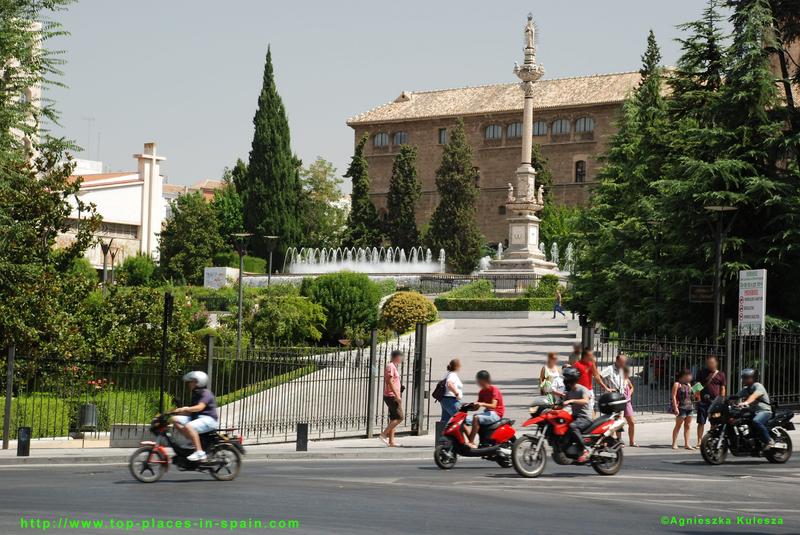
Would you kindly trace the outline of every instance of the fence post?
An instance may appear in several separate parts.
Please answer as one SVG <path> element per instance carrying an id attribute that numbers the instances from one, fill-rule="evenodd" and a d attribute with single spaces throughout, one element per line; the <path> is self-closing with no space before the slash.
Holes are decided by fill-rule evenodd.
<path id="1" fill-rule="evenodd" d="M 162 328 L 162 347 L 160 365 L 160 393 L 159 412 L 163 414 L 165 407 L 166 369 L 166 364 L 168 347 L 168 330 L 169 322 L 172 314 L 173 300 L 173 295 L 169 292 L 165 292 L 164 299 L 163 321 Z"/>
<path id="2" fill-rule="evenodd" d="M 368 370 L 367 405 L 367 417 L 366 432 L 367 438 L 372 438 L 374 434 L 374 428 L 376 412 L 376 395 L 375 391 L 376 383 L 377 349 L 377 329 L 372 329 L 370 337 L 370 346 Z"/>
<path id="3" fill-rule="evenodd" d="M 731 374 L 732 372 L 733 350 L 733 323 L 731 318 L 726 318 L 726 352 L 725 365 L 726 389 L 726 394 L 731 395 L 732 389 L 732 378 Z"/>
<path id="4" fill-rule="evenodd" d="M 418 436 L 427 434 L 427 426 L 425 420 L 426 416 L 425 411 L 425 404 L 427 384 L 425 380 L 426 376 L 426 345 L 427 325 L 421 323 L 417 325 L 415 340 L 416 342 L 414 389 L 416 417 L 414 423 L 416 427 L 411 429 Z"/>
<path id="5" fill-rule="evenodd" d="M 6 390 L 4 408 L 4 419 L 2 435 L 2 449 L 6 451 L 9 447 L 10 430 L 11 420 L 11 408 L 13 388 L 13 374 L 15 354 L 15 346 L 11 345 L 8 349 L 7 364 Z"/>
<path id="6" fill-rule="evenodd" d="M 207 362 L 206 365 L 207 369 L 206 372 L 208 376 L 209 380 L 208 388 L 211 388 L 211 380 L 213 372 L 214 345 L 214 337 L 210 335 L 206 335 L 206 358 Z"/>

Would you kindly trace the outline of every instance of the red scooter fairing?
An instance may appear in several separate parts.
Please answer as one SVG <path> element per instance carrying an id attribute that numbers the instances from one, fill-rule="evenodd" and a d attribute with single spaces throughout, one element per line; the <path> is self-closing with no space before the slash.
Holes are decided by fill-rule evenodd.
<path id="1" fill-rule="evenodd" d="M 468 447 L 465 432 L 465 421 L 470 410 L 476 410 L 477 405 L 472 404 L 462 406 L 460 410 L 453 415 L 447 423 L 441 437 L 437 443 L 434 454 L 434 458 L 438 466 L 443 469 L 451 469 L 459 456 L 470 457 L 480 457 L 486 460 L 496 462 L 503 467 L 511 467 L 510 455 L 516 432 L 512 426 L 514 422 L 504 418 L 497 422 L 488 426 L 481 426 L 479 433 L 479 447 L 475 448 Z"/>

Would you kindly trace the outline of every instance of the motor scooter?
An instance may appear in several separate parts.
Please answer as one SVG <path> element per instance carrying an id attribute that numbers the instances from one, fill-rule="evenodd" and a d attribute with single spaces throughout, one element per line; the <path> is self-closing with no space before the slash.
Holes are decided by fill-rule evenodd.
<path id="1" fill-rule="evenodd" d="M 514 443 L 516 432 L 513 427 L 514 421 L 503 417 L 498 421 L 490 425 L 480 427 L 478 433 L 478 448 L 471 448 L 467 443 L 465 428 L 468 412 L 480 408 L 476 403 L 463 404 L 447 423 L 444 431 L 435 448 L 434 455 L 435 462 L 438 467 L 446 470 L 454 467 L 459 456 L 468 457 L 479 457 L 496 463 L 503 468 L 512 467 L 511 450 Z"/>

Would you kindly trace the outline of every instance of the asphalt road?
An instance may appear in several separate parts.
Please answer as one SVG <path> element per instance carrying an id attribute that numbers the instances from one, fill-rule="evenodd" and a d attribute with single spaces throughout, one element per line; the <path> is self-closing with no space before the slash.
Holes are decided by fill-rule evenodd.
<path id="1" fill-rule="evenodd" d="M 535 480 L 522 479 L 513 471 L 477 459 L 461 459 L 454 469 L 445 473 L 427 461 L 248 461 L 235 482 L 217 482 L 203 474 L 172 471 L 156 484 L 141 484 L 132 479 L 125 466 L 33 466 L 0 469 L 0 533 L 30 533 L 36 527 L 21 528 L 20 517 L 50 519 L 54 525 L 58 518 L 131 520 L 168 519 L 216 520 L 215 528 L 175 530 L 184 533 L 223 533 L 218 521 L 226 519 L 298 519 L 301 528 L 285 530 L 296 533 L 381 533 L 450 534 L 543 533 L 613 534 L 800 533 L 800 504 L 797 493 L 800 480 L 800 458 L 779 467 L 760 460 L 737 459 L 721 467 L 707 467 L 697 454 L 648 449 L 628 456 L 620 474 L 610 477 L 598 476 L 589 467 L 563 467 L 549 461 L 545 475 Z M 661 526 L 661 517 L 691 517 L 698 514 L 731 518 L 733 526 Z M 783 526 L 736 525 L 737 515 L 782 517 Z M 120 533 L 121 529 L 99 528 L 58 529 L 52 525 L 50 533 Z M 252 533 L 262 530 L 239 528 L 235 532 Z M 154 528 L 150 533 L 172 531 Z M 138 524 L 131 531 L 142 532 Z"/>

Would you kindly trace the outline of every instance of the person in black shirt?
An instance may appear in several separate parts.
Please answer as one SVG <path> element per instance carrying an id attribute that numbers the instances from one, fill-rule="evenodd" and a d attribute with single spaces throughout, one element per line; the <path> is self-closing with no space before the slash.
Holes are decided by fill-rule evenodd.
<path id="1" fill-rule="evenodd" d="M 698 373 L 696 381 L 704 387 L 697 395 L 696 407 L 697 415 L 697 447 L 699 447 L 704 433 L 704 428 L 708 420 L 708 411 L 713 400 L 719 396 L 725 397 L 727 395 L 726 380 L 725 374 L 719 370 L 719 365 L 718 358 L 713 355 L 708 355 L 705 360 L 705 368 Z"/>

